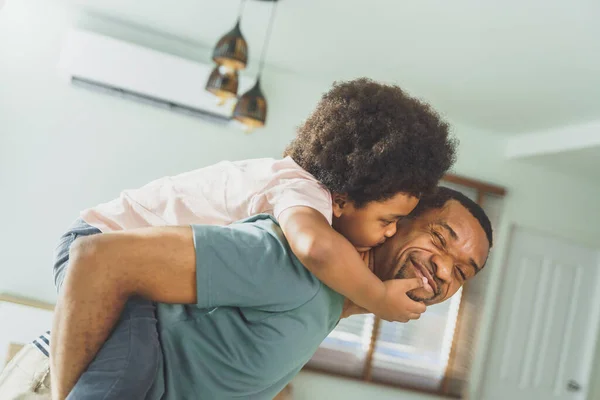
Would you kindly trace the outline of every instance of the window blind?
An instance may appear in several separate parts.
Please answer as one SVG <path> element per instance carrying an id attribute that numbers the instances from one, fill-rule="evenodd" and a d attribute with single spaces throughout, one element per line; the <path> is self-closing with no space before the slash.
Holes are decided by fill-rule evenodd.
<path id="1" fill-rule="evenodd" d="M 374 318 L 373 314 L 359 314 L 340 320 L 338 325 L 323 342 L 309 363 L 310 366 L 351 376 L 361 376 L 364 369 L 364 364 L 371 340 Z"/>
<path id="2" fill-rule="evenodd" d="M 379 334 L 375 344 L 375 350 L 373 358 L 372 373 L 373 380 L 409 386 L 417 385 L 428 390 L 435 390 L 439 388 L 445 375 L 453 340 L 459 309 L 462 290 L 460 290 L 449 301 L 429 307 L 426 313 L 422 314 L 421 319 L 404 324 L 382 321 Z"/>

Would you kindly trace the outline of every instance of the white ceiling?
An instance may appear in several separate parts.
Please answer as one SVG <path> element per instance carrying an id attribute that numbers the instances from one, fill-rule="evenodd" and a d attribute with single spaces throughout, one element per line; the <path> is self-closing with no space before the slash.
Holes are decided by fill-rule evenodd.
<path id="1" fill-rule="evenodd" d="M 301 74 L 334 80 L 362 76 L 399 83 L 417 95 L 426 98 L 453 120 L 492 131 L 507 134 L 538 130 L 600 118 L 600 0 L 514 0 L 496 1 L 466 0 L 441 1 L 423 0 L 279 0 L 268 63 Z M 234 25 L 240 0 L 144 0 L 64 0 L 102 14 L 211 47 L 219 37 Z M 272 3 L 249 0 L 241 27 L 249 43 L 251 61 L 257 62 Z"/>
<path id="2" fill-rule="evenodd" d="M 600 121 L 600 0 L 515 0 L 493 1 L 471 0 L 279 0 L 267 63 L 271 66 L 317 79 L 338 80 L 361 76 L 396 83 L 430 102 L 453 121 L 507 136 L 508 140 L 533 132 L 542 132 L 563 127 L 568 136 L 568 126 Z M 209 49 L 235 22 L 241 0 L 144 0 L 55 0 L 69 3 L 83 10 L 84 15 L 90 13 L 147 29 Z M 558 151 L 528 158 L 544 165 L 585 173 L 600 183 L 600 144 L 589 149 Z M 242 22 L 242 30 L 249 44 L 251 68 L 255 68 L 263 42 L 272 3 L 250 0 L 246 4 Z"/>

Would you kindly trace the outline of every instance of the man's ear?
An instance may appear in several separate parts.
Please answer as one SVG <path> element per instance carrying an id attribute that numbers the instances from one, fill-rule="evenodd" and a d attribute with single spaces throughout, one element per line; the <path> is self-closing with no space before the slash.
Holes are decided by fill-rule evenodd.
<path id="1" fill-rule="evenodd" d="M 348 202 L 348 198 L 347 194 L 333 193 L 332 196 L 332 201 L 333 215 L 337 218 L 339 218 L 343 213 L 344 208 L 347 206 Z"/>

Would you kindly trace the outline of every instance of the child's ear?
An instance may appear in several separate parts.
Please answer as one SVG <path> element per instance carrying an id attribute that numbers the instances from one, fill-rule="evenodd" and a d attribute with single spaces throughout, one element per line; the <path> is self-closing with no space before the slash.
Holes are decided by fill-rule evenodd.
<path id="1" fill-rule="evenodd" d="M 338 218 L 343 214 L 343 210 L 346 206 L 348 202 L 348 199 L 347 194 L 333 193 L 332 196 L 333 215 L 337 218 Z"/>

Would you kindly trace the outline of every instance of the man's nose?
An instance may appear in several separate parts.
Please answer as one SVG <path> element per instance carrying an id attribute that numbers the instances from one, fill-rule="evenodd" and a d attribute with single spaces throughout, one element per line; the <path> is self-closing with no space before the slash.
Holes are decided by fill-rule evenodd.
<path id="1" fill-rule="evenodd" d="M 451 257 L 443 255 L 434 254 L 431 259 L 434 275 L 443 281 L 448 282 L 452 279 L 453 261 Z"/>

